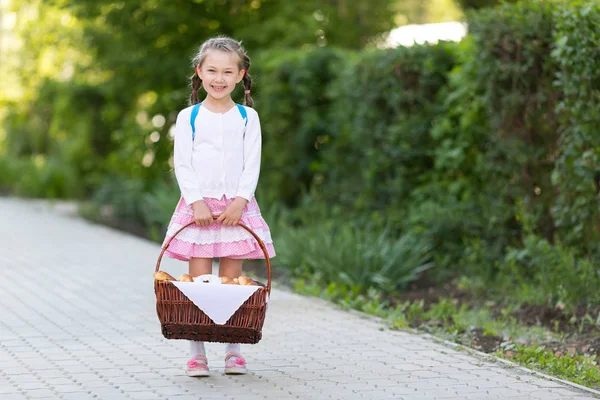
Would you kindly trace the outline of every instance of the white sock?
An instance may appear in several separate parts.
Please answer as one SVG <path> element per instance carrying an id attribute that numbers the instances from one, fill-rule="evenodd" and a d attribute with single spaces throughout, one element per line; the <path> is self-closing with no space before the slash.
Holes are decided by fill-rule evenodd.
<path id="1" fill-rule="evenodd" d="M 225 353 L 228 354 L 230 353 L 241 354 L 240 348 L 240 344 L 238 343 L 227 343 L 226 346 Z"/>
<path id="2" fill-rule="evenodd" d="M 190 341 L 190 357 L 193 358 L 197 356 L 198 355 L 206 356 L 204 342 L 200 341 Z"/>

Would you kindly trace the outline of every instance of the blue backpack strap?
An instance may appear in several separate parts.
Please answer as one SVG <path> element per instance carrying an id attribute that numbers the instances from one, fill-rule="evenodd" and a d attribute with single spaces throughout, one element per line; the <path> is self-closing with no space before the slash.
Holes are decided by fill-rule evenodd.
<path id="1" fill-rule="evenodd" d="M 199 109 L 202 103 L 200 102 L 193 106 L 191 113 L 190 119 L 190 123 L 192 131 L 192 140 L 196 139 L 195 138 L 195 121 L 197 116 L 199 112 Z M 248 120 L 247 113 L 245 107 L 239 104 L 236 104 L 245 124 L 244 133 L 244 137 L 245 135 L 245 130 L 247 126 Z"/>
<path id="2" fill-rule="evenodd" d="M 198 114 L 199 110 L 200 107 L 202 103 L 201 102 L 196 104 L 195 104 L 192 109 L 190 119 L 190 123 L 192 131 L 192 140 L 196 139 L 195 138 L 195 120 Z"/>
<path id="3" fill-rule="evenodd" d="M 248 121 L 247 112 L 244 106 L 240 105 L 241 104 L 236 104 L 241 115 L 243 119 L 245 124 L 244 132 L 244 136 L 245 138 L 246 129 Z"/>

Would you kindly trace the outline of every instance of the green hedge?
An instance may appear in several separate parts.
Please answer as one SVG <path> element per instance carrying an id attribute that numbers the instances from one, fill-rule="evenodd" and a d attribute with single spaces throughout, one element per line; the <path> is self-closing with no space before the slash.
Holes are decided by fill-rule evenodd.
<path id="1" fill-rule="evenodd" d="M 268 203 L 281 202 L 288 206 L 297 206 L 301 197 L 312 183 L 314 173 L 320 157 L 318 146 L 327 136 L 330 129 L 327 118 L 330 106 L 336 99 L 326 97 L 326 89 L 337 77 L 340 71 L 348 64 L 349 54 L 340 50 L 325 48 L 318 48 L 312 51 L 263 52 L 253 63 L 256 67 L 253 72 L 257 86 L 256 91 L 256 106 L 259 111 L 263 127 L 263 155 L 260 188 L 266 188 L 263 192 Z"/>
<path id="2" fill-rule="evenodd" d="M 478 63 L 474 77 L 487 117 L 487 128 L 492 147 L 486 150 L 486 164 L 495 166 L 491 174 L 483 175 L 494 191 L 494 196 L 499 197 L 507 204 L 523 203 L 526 212 L 535 215 L 535 225 L 540 234 L 549 240 L 553 240 L 555 226 L 550 210 L 554 195 L 551 180 L 553 165 L 552 158 L 556 150 L 558 135 L 555 107 L 562 95 L 554 85 L 557 66 L 549 55 L 552 48 L 553 10 L 554 6 L 547 2 L 526 2 L 487 10 L 471 16 L 469 23 L 469 28 L 474 40 L 474 52 L 472 62 Z"/>
<path id="3" fill-rule="evenodd" d="M 561 133 L 559 140 L 560 151 L 557 157 L 552 175 L 556 196 L 552 211 L 555 220 L 562 233 L 561 238 L 567 243 L 581 249 L 587 254 L 600 254 L 600 134 L 598 130 L 600 123 L 600 52 L 600 33 L 598 29 L 600 25 L 600 3 L 596 1 L 576 1 L 570 3 L 568 7 L 560 7 L 555 12 L 556 23 L 554 35 L 555 43 L 552 55 L 560 70 L 556 83 L 562 94 L 562 98 L 557 107 L 557 111 L 560 117 Z"/>
<path id="4" fill-rule="evenodd" d="M 434 166 L 426 175 L 425 183 L 412 193 L 413 200 L 408 217 L 409 225 L 421 230 L 438 244 L 438 263 L 453 273 L 460 272 L 492 279 L 497 272 L 496 263 L 502 258 L 507 246 L 519 246 L 522 242 L 522 219 L 533 220 L 534 231 L 552 241 L 554 233 L 554 225 L 550 214 L 553 192 L 551 181 L 552 163 L 547 162 L 553 151 L 557 136 L 555 106 L 560 94 L 553 85 L 556 67 L 548 55 L 552 44 L 552 7 L 546 4 L 531 2 L 485 10 L 469 15 L 469 37 L 461 45 L 459 66 L 451 72 L 444 102 L 444 109 L 435 120 L 431 132 L 433 138 Z"/>
<path id="5" fill-rule="evenodd" d="M 3 122 L 6 133 L 2 157 L 10 164 L 7 168 L 25 168 L 21 171 L 15 170 L 18 175 L 23 175 L 23 179 L 18 179 L 10 183 L 9 187 L 15 192 L 21 195 L 36 197 L 65 198 L 82 198 L 90 194 L 95 184 L 105 171 L 102 160 L 116 147 L 111 145 L 110 128 L 102 117 L 98 109 L 103 101 L 99 88 L 72 82 L 57 82 L 45 79 L 30 101 L 8 105 L 8 116 Z"/>
<path id="6" fill-rule="evenodd" d="M 348 212 L 377 212 L 391 218 L 405 209 L 411 192 L 422 182 L 422 174 L 433 166 L 431 137 L 429 133 L 433 119 L 441 113 L 442 105 L 440 95 L 447 82 L 448 73 L 456 64 L 455 43 L 443 43 L 435 46 L 428 45 L 368 52 L 360 55 L 355 61 L 339 71 L 339 77 L 331 84 L 328 94 L 332 100 L 329 132 L 324 139 L 322 160 L 318 167 L 318 173 L 315 177 L 314 195 L 318 201 L 341 206 Z"/>

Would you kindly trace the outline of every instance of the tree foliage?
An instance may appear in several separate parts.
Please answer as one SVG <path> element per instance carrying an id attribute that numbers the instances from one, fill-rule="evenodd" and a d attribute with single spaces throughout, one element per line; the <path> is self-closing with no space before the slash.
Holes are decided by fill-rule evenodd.
<path id="1" fill-rule="evenodd" d="M 364 47 L 393 27 L 395 0 L 376 0 L 368 3 L 339 0 L 291 2 L 282 0 L 176 0 L 119 1 L 97 0 L 37 0 L 31 1 L 13 0 L 11 6 L 17 17 L 16 35 L 21 43 L 15 70 L 25 94 L 16 101 L 6 102 L 8 116 L 4 123 L 7 134 L 3 147 L 8 154 L 24 158 L 32 170 L 46 171 L 50 165 L 56 165 L 56 179 L 63 182 L 53 196 L 83 196 L 103 185 L 107 175 L 150 180 L 170 179 L 169 159 L 172 151 L 168 136 L 176 112 L 186 106 L 188 80 L 193 70 L 189 62 L 203 40 L 216 35 L 228 35 L 242 40 L 252 58 L 269 49 L 312 48 L 331 46 L 353 49 Z M 34 185 L 24 192 L 42 196 L 43 189 Z M 256 83 L 268 78 L 255 74 L 255 68 L 250 67 Z M 75 180 L 83 190 L 66 190 Z"/>
<path id="2" fill-rule="evenodd" d="M 471 10 L 471 9 L 475 10 L 484 8 L 493 7 L 503 3 L 514 3 L 519 0 L 454 0 L 459 4 L 462 9 L 467 10 Z"/>

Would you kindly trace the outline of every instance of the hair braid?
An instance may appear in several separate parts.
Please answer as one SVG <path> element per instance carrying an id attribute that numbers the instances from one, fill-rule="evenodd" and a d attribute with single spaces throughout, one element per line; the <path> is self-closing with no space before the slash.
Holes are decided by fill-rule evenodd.
<path id="1" fill-rule="evenodd" d="M 199 103 L 199 99 L 198 92 L 202 86 L 202 81 L 196 72 L 195 70 L 194 73 L 190 78 L 191 82 L 192 92 L 189 99 L 189 104 L 192 105 Z"/>
<path id="2" fill-rule="evenodd" d="M 244 53 L 243 62 L 243 67 L 246 71 L 243 77 L 242 83 L 244 87 L 245 91 L 244 100 L 244 105 L 251 107 L 253 107 L 253 99 L 251 95 L 250 91 L 252 87 L 252 79 L 248 71 L 250 67 L 250 60 L 248 56 Z"/>

